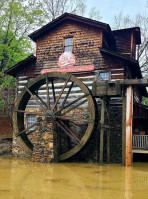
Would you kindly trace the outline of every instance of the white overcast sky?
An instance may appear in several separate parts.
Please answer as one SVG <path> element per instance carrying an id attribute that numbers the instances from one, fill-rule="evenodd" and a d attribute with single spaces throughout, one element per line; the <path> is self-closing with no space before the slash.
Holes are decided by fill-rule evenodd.
<path id="1" fill-rule="evenodd" d="M 148 8 L 146 8 L 146 0 L 87 0 L 87 9 L 88 11 L 91 7 L 95 7 L 95 8 L 100 11 L 100 15 L 102 18 L 100 21 L 107 23 L 111 25 L 115 14 L 117 14 L 121 11 L 124 13 L 122 14 L 127 14 L 131 16 L 133 16 L 140 13 L 148 13 Z"/>

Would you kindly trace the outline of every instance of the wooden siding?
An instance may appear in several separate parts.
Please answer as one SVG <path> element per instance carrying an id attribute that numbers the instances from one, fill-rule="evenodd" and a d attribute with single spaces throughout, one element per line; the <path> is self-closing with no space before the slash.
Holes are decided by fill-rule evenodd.
<path id="1" fill-rule="evenodd" d="M 57 67 L 58 60 L 59 56 L 63 53 L 63 38 L 68 37 L 73 37 L 74 44 L 73 47 L 73 52 L 76 58 L 76 66 L 87 65 L 89 65 L 94 64 L 97 69 L 101 66 L 102 57 L 98 48 L 102 45 L 101 42 L 102 44 L 101 38 L 102 40 L 102 34 L 101 30 L 100 30 L 87 26 L 70 22 L 66 22 L 53 30 L 46 35 L 44 37 L 37 41 L 37 49 L 36 54 L 37 58 L 36 73 L 39 74 L 40 70 L 44 68 L 44 69 L 49 68 L 53 68 Z"/>
<path id="2" fill-rule="evenodd" d="M 114 33 L 116 41 L 117 51 L 121 53 L 123 55 L 125 55 L 131 57 L 131 34 L 122 31 L 121 33 L 117 32 L 119 33 Z"/>

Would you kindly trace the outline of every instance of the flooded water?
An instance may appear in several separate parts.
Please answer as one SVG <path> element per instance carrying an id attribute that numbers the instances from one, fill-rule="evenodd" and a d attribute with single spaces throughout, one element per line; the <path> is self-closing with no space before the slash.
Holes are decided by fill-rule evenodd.
<path id="1" fill-rule="evenodd" d="M 52 164 L 34 163 L 30 161 L 25 159 L 21 159 L 6 157 L 0 157 L 0 199 L 148 199 L 148 163 L 134 163 L 133 167 L 129 168 L 126 168 L 120 165 L 109 165 L 99 166 L 98 164 L 78 163 L 66 163 Z"/>

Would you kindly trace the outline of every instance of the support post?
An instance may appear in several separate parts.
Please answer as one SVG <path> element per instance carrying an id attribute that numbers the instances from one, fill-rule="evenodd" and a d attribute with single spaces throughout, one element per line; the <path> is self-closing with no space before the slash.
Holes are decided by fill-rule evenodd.
<path id="1" fill-rule="evenodd" d="M 107 113 L 108 126 L 109 128 L 107 130 L 107 163 L 110 163 L 110 127 L 111 127 L 110 123 L 110 119 L 108 109 L 108 100 L 106 104 L 105 102 L 106 115 Z"/>
<path id="2" fill-rule="evenodd" d="M 60 143 L 58 143 L 57 128 L 56 122 L 53 122 L 52 125 L 53 139 L 53 154 L 52 161 L 53 163 L 57 163 L 58 161 L 58 144 Z"/>
<path id="3" fill-rule="evenodd" d="M 109 165 L 110 161 L 110 130 L 108 130 L 107 133 L 107 162 Z"/>
<path id="4" fill-rule="evenodd" d="M 133 90 L 132 86 L 128 86 L 127 88 L 127 92 L 126 107 L 126 166 L 131 166 L 132 164 L 132 128 L 133 112 Z"/>
<path id="5" fill-rule="evenodd" d="M 103 153 L 104 139 L 104 119 L 105 109 L 104 111 L 105 106 L 105 102 L 104 98 L 102 98 L 101 109 L 101 118 L 100 122 L 101 126 L 100 135 L 100 150 L 99 163 L 102 164 L 103 164 Z"/>
<path id="6" fill-rule="evenodd" d="M 126 156 L 125 157 L 126 151 L 126 144 L 125 146 L 126 138 L 126 95 L 125 88 L 123 88 L 122 104 L 122 165 L 125 166 L 125 158 Z"/>

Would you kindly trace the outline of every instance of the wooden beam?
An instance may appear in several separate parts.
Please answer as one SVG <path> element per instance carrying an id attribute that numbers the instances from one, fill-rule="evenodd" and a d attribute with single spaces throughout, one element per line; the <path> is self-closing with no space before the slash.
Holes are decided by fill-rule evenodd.
<path id="1" fill-rule="evenodd" d="M 99 163 L 102 164 L 103 164 L 103 153 L 104 139 L 104 130 L 103 125 L 104 127 L 104 122 L 105 108 L 105 102 L 104 98 L 102 98 L 101 111 L 101 120 L 100 121 L 101 125 L 100 136 L 100 150 Z"/>
<path id="2" fill-rule="evenodd" d="M 133 56 L 133 32 L 131 35 L 131 53 Z"/>
<path id="3" fill-rule="evenodd" d="M 108 122 L 109 129 L 108 127 L 107 132 L 107 139 L 106 137 L 107 141 L 106 145 L 107 147 L 107 162 L 109 165 L 110 161 L 110 119 L 108 109 L 108 103 L 109 102 L 105 103 L 105 108 Z"/>
<path id="4" fill-rule="evenodd" d="M 123 89 L 123 93 L 122 104 L 122 165 L 125 166 L 125 155 L 126 149 L 125 145 L 126 137 L 126 96 L 125 89 Z"/>
<path id="5" fill-rule="evenodd" d="M 133 111 L 133 90 L 132 86 L 128 86 L 130 87 L 127 87 L 127 91 L 126 94 L 127 92 L 126 105 L 126 166 L 132 166 L 132 127 Z"/>
<path id="6" fill-rule="evenodd" d="M 123 85 L 127 86 L 131 85 L 135 87 L 139 86 L 139 87 L 143 86 L 144 87 L 148 86 L 148 79 L 129 79 L 125 80 L 121 80 L 119 81 L 121 85 Z"/>

